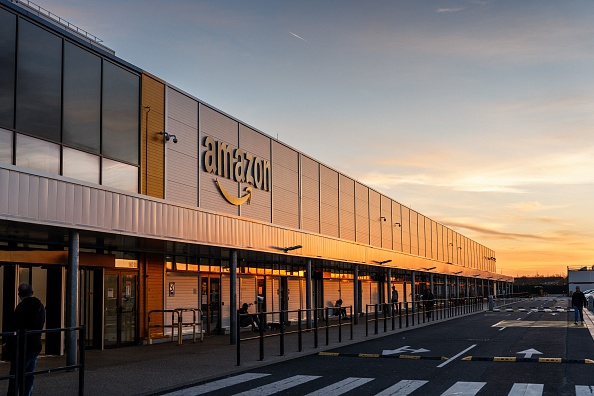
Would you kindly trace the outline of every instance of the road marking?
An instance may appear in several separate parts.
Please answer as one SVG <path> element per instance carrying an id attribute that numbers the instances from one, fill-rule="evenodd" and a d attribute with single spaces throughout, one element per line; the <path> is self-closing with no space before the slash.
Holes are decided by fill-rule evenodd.
<path id="1" fill-rule="evenodd" d="M 321 376 L 296 375 L 283 380 L 277 381 L 267 385 L 262 386 L 243 392 L 237 394 L 234 396 L 258 396 L 262 395 L 265 396 L 284 391 L 291 388 L 319 378 Z"/>
<path id="2" fill-rule="evenodd" d="M 523 327 L 546 328 L 565 328 L 574 326 L 565 321 L 539 321 L 521 320 L 517 320 L 511 321 L 503 320 L 493 325 L 492 327 Z"/>
<path id="3" fill-rule="evenodd" d="M 215 381 L 205 384 L 187 388 L 167 394 L 169 396 L 187 396 L 200 395 L 206 393 L 215 391 L 224 388 L 268 376 L 271 374 L 251 373 L 246 373 L 240 375 Z"/>
<path id="4" fill-rule="evenodd" d="M 373 380 L 373 378 L 362 378 L 350 377 L 348 378 L 308 394 L 305 396 L 316 396 L 339 395 L 348 392 Z"/>
<path id="5" fill-rule="evenodd" d="M 506 329 L 506 327 L 503 327 L 498 330 L 501 331 L 502 331 Z"/>
<path id="6" fill-rule="evenodd" d="M 405 396 L 410 394 L 428 382 L 423 380 L 401 380 L 401 381 L 379 393 L 375 396 Z"/>
<path id="7" fill-rule="evenodd" d="M 478 344 L 474 344 L 462 351 L 456 355 L 450 358 L 444 362 L 437 366 L 437 368 L 440 368 L 444 366 L 455 359 L 468 351 L 476 346 Z"/>
<path id="8" fill-rule="evenodd" d="M 401 354 L 405 352 L 416 353 L 420 353 L 429 352 L 430 350 L 422 348 L 416 349 L 413 348 L 407 345 L 393 350 L 383 350 L 382 355 Z"/>
<path id="9" fill-rule="evenodd" d="M 594 386 L 590 386 L 576 385 L 575 388 L 576 396 L 593 396 L 594 394 Z"/>
<path id="10" fill-rule="evenodd" d="M 542 395 L 544 389 L 544 385 L 542 384 L 515 383 L 507 396 L 538 396 Z"/>
<path id="11" fill-rule="evenodd" d="M 472 396 L 477 394 L 486 383 L 484 382 L 458 382 L 444 392 L 441 396 Z"/>
<path id="12" fill-rule="evenodd" d="M 535 354 L 541 354 L 543 353 L 539 351 L 532 348 L 522 351 L 516 353 L 518 354 L 522 354 L 526 355 L 523 357 L 527 359 L 532 358 L 532 356 Z"/>

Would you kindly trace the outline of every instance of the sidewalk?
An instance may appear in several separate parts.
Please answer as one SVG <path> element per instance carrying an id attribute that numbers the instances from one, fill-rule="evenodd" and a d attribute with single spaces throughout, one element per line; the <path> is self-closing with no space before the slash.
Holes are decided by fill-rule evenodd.
<path id="1" fill-rule="evenodd" d="M 346 322 L 342 329 L 342 343 L 338 343 L 338 327 L 331 328 L 329 334 L 329 345 L 326 347 L 326 335 L 324 327 L 319 329 L 319 348 L 314 348 L 313 332 L 303 332 L 303 352 L 298 352 L 298 334 L 285 335 L 285 355 L 280 357 L 280 337 L 269 337 L 273 332 L 267 331 L 264 347 L 264 361 L 259 361 L 259 340 L 241 341 L 241 366 L 237 366 L 237 346 L 229 344 L 229 336 L 206 336 L 204 342 L 193 344 L 191 340 L 187 340 L 180 346 L 171 342 L 145 346 L 137 346 L 99 351 L 93 350 L 86 351 L 85 394 L 91 396 L 116 395 L 150 395 L 242 371 L 247 369 L 266 366 L 283 361 L 338 348 L 343 346 L 396 334 L 421 327 L 483 312 L 479 311 L 455 317 L 424 323 L 416 324 L 407 328 L 404 321 L 401 330 L 397 319 L 394 332 L 389 319 L 387 326 L 388 331 L 384 333 L 383 320 L 378 321 L 378 335 L 374 334 L 374 322 L 369 323 L 369 337 L 366 333 L 364 318 L 360 318 L 359 324 L 353 326 L 353 340 L 350 339 L 350 322 Z M 78 373 L 60 372 L 35 376 L 34 395 L 76 395 L 78 391 Z M 65 357 L 43 357 L 39 359 L 37 370 L 65 364 Z M 586 324 L 594 338 L 594 314 L 585 310 Z M 0 376 L 8 371 L 8 364 L 3 362 L 0 366 Z M 0 393 L 5 392 L 7 382 L 3 380 L 0 384 Z M 242 333 L 241 338 L 257 336 L 258 333 Z M 297 330 L 297 326 L 288 326 L 285 331 Z"/>

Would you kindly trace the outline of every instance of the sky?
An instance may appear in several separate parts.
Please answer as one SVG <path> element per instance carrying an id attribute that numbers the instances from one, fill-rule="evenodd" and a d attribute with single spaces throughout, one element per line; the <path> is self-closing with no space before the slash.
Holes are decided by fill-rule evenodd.
<path id="1" fill-rule="evenodd" d="M 40 6 L 102 39 L 119 57 L 260 130 L 497 252 L 497 272 L 512 276 L 565 275 L 567 267 L 594 265 L 594 22 L 594 3 L 589 0 L 565 2 L 546 0 L 335 1 L 117 0 L 34 0 Z"/>

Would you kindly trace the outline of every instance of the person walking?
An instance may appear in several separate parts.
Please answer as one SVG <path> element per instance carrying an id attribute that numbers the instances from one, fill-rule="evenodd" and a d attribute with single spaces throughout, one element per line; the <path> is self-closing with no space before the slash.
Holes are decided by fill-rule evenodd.
<path id="1" fill-rule="evenodd" d="M 391 302 L 393 306 L 394 311 L 394 315 L 398 313 L 398 292 L 395 287 L 396 286 L 392 286 L 391 298 Z"/>
<path id="2" fill-rule="evenodd" d="M 13 316 L 12 331 L 33 330 L 42 330 L 45 323 L 45 308 L 39 299 L 33 296 L 33 290 L 30 284 L 23 283 L 18 288 L 18 294 L 20 301 L 15 310 Z M 21 357 L 19 364 L 24 365 L 24 372 L 29 373 L 34 372 L 36 365 L 38 356 L 42 349 L 41 333 L 27 335 L 26 340 L 26 349 Z M 13 337 L 7 345 L 11 355 L 10 375 L 14 375 L 17 370 L 16 364 L 18 352 L 23 350 L 25 338 L 20 339 L 18 347 L 16 344 L 16 338 Z M 32 392 L 34 378 L 32 374 L 24 378 L 24 388 L 25 392 L 23 396 L 30 396 Z M 7 396 L 14 396 L 18 394 L 14 379 L 10 378 Z"/>
<path id="3" fill-rule="evenodd" d="M 587 300 L 583 292 L 581 292 L 580 287 L 576 285 L 576 289 L 572 296 L 572 304 L 574 311 L 574 324 L 578 326 L 578 312 L 582 325 L 584 321 L 583 312 L 583 307 L 588 304 Z"/>
<path id="4" fill-rule="evenodd" d="M 434 296 L 431 290 L 429 289 L 425 289 L 425 291 L 423 295 L 423 301 L 425 305 L 426 318 L 430 320 L 432 316 L 432 312 L 434 304 Z"/>

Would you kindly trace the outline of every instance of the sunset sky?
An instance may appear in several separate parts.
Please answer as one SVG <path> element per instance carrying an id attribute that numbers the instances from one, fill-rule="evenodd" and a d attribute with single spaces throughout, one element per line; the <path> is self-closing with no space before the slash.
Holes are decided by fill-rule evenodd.
<path id="1" fill-rule="evenodd" d="M 565 274 L 567 266 L 594 265 L 594 1 L 509 0 L 485 1 L 316 1 L 70 0 L 34 0 L 39 5 L 102 39 L 119 57 L 159 77 L 206 102 L 441 223 L 496 251 L 497 271 L 510 276 Z"/>

